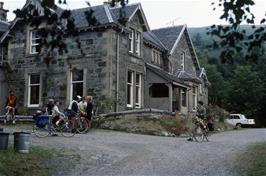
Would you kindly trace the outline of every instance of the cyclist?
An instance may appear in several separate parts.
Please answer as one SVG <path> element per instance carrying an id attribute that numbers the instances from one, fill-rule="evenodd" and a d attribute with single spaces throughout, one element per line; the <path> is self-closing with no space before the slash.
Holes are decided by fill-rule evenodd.
<path id="1" fill-rule="evenodd" d="M 11 89 L 10 94 L 7 98 L 6 100 L 6 104 L 5 106 L 7 110 L 6 116 L 7 115 L 11 113 L 11 115 L 12 123 L 15 124 L 15 110 L 17 98 L 14 94 L 14 93 Z"/>
<path id="2" fill-rule="evenodd" d="M 47 105 L 46 104 L 45 113 L 47 115 L 52 115 L 52 109 L 54 106 L 54 99 L 49 99 L 49 101 Z"/>
<path id="3" fill-rule="evenodd" d="M 65 116 L 64 113 L 60 112 L 59 107 L 58 107 L 60 104 L 59 100 L 55 100 L 54 105 L 52 109 L 52 117 L 57 120 L 55 124 L 58 126 L 61 121 L 63 121 Z"/>
<path id="4" fill-rule="evenodd" d="M 194 120 L 195 125 L 193 131 L 199 126 L 200 126 L 204 129 L 208 128 L 207 127 L 205 123 L 204 122 L 205 118 L 206 120 L 206 108 L 204 107 L 204 103 L 202 101 L 198 101 L 198 104 L 196 114 L 196 118 Z M 186 140 L 191 141 L 194 139 L 191 137 Z"/>

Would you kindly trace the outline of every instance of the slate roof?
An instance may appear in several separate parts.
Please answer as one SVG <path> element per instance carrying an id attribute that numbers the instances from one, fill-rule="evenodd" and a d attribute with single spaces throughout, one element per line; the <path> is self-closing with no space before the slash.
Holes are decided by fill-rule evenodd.
<path id="1" fill-rule="evenodd" d="M 155 34 L 150 31 L 148 31 L 143 33 L 145 34 L 143 36 L 145 41 L 146 39 L 149 43 L 150 42 L 156 46 L 162 49 L 163 50 L 167 50 L 166 46 L 159 40 Z"/>
<path id="2" fill-rule="evenodd" d="M 99 5 L 97 6 L 88 7 L 86 8 L 74 9 L 71 11 L 72 16 L 75 20 L 76 27 L 80 28 L 87 27 L 89 25 L 86 19 L 84 12 L 90 10 L 90 8 L 94 11 L 93 14 L 97 20 L 100 24 L 106 24 L 114 22 L 114 23 L 118 23 L 119 16 L 121 7 L 112 7 L 108 5 Z M 129 19 L 133 14 L 139 6 L 139 3 L 135 4 L 129 4 L 125 6 L 125 10 L 126 18 Z M 113 21 L 109 20 L 112 19 Z"/>
<path id="3" fill-rule="evenodd" d="M 0 21 L 0 32 L 1 36 L 5 31 L 7 31 L 10 25 L 9 23 L 4 21 Z"/>
<path id="4" fill-rule="evenodd" d="M 179 79 L 185 81 L 191 81 L 197 83 L 202 83 L 202 80 L 197 77 L 190 74 L 185 71 L 178 71 L 180 72 L 176 72 L 178 73 L 176 74 Z"/>
<path id="5" fill-rule="evenodd" d="M 152 31 L 157 37 L 166 47 L 169 51 L 171 51 L 174 45 L 182 30 L 183 26 L 184 25 L 182 25 L 178 26 L 171 27 L 156 29 L 152 30 Z"/>
<path id="6" fill-rule="evenodd" d="M 187 86 L 189 85 L 184 84 L 184 81 L 183 81 L 176 76 L 168 73 L 168 72 L 165 71 L 150 64 L 146 63 L 146 68 L 150 70 L 162 78 L 170 82 L 174 82 L 182 84 Z"/>

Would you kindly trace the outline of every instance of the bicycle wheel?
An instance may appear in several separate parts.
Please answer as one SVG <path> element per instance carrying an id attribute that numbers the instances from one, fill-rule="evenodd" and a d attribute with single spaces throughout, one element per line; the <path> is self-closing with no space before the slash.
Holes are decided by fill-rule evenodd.
<path id="1" fill-rule="evenodd" d="M 197 125 L 193 132 L 193 138 L 196 140 L 194 141 L 201 142 L 204 140 L 204 129 L 199 125 Z"/>
<path id="2" fill-rule="evenodd" d="M 64 137 L 71 137 L 75 135 L 76 131 L 74 128 L 74 125 L 76 125 L 72 123 L 74 122 L 75 124 L 75 121 L 71 122 L 73 121 L 66 120 L 63 124 L 60 125 L 60 131 Z"/>
<path id="3" fill-rule="evenodd" d="M 47 137 L 50 133 L 50 131 L 49 124 L 47 124 L 43 127 L 37 127 L 35 124 L 33 127 L 33 133 L 38 137 Z"/>
<path id="4" fill-rule="evenodd" d="M 86 133 L 88 131 L 89 125 L 86 118 L 82 117 L 80 118 L 79 118 L 75 120 L 77 122 L 74 124 L 78 125 L 76 126 L 75 127 L 78 133 Z"/>

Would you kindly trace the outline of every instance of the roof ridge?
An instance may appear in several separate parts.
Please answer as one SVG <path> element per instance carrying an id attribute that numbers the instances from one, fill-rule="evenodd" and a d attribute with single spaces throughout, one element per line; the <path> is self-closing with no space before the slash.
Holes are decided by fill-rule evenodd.
<path id="1" fill-rule="evenodd" d="M 114 22 L 111 12 L 109 9 L 109 6 L 105 5 L 103 5 L 104 8 L 109 21 L 109 22 L 113 23 L 111 22 Z"/>
<path id="2" fill-rule="evenodd" d="M 125 7 L 130 6 L 142 4 L 140 2 L 136 2 L 131 4 L 126 4 Z M 111 10 L 121 8 L 123 6 L 113 6 L 115 7 L 110 7 Z"/>
<path id="3" fill-rule="evenodd" d="M 167 27 L 163 27 L 155 29 L 150 30 L 152 31 L 155 31 L 165 29 L 169 29 L 173 28 L 182 27 L 186 25 L 184 24 L 182 25 L 173 26 Z"/>

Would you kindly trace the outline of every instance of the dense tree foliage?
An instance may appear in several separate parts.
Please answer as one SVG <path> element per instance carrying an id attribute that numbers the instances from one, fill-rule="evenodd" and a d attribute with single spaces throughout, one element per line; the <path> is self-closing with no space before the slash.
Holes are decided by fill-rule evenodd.
<path id="1" fill-rule="evenodd" d="M 201 66 L 205 67 L 208 76 L 208 80 L 211 82 L 211 86 L 209 88 L 209 103 L 217 105 L 224 108 L 232 113 L 242 113 L 246 115 L 251 118 L 255 118 L 257 123 L 257 124 L 266 126 L 266 117 L 265 119 L 266 108 L 265 110 L 266 105 L 265 101 L 266 95 L 266 54 L 258 58 L 258 64 L 247 64 L 239 58 L 236 58 L 237 63 L 229 65 L 220 62 L 219 58 L 214 58 L 209 56 L 205 53 L 198 52 L 200 62 Z"/>
<path id="2" fill-rule="evenodd" d="M 219 18 L 225 20 L 229 25 L 212 25 L 209 30 L 208 34 L 214 36 L 212 46 L 214 48 L 223 48 L 220 54 L 220 58 L 222 62 L 227 62 L 231 63 L 234 62 L 235 57 L 233 56 L 237 53 L 242 53 L 245 61 L 250 62 L 256 62 L 259 57 L 263 53 L 257 51 L 264 43 L 266 40 L 266 31 L 265 18 L 260 19 L 260 26 L 255 26 L 255 17 L 252 12 L 252 8 L 255 4 L 254 0 L 217 0 L 211 4 L 214 5 L 214 10 L 216 10 L 216 7 L 220 7 L 223 9 L 223 13 Z M 249 24 L 253 31 L 248 34 L 246 30 L 242 30 L 240 27 L 241 24 Z"/>

